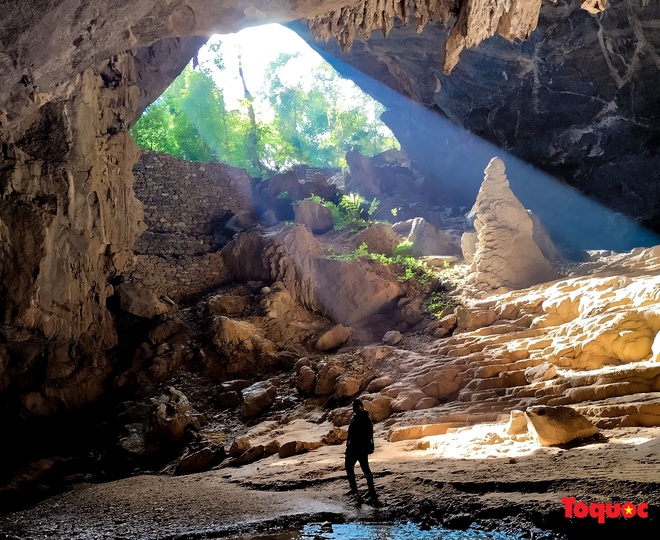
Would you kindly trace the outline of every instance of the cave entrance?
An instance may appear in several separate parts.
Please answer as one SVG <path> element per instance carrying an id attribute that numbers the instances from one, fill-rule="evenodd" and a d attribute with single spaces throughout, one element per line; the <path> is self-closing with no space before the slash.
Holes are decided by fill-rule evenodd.
<path id="1" fill-rule="evenodd" d="M 190 161 L 205 162 L 217 161 L 247 170 L 251 176 L 261 178 L 301 165 L 321 169 L 338 169 L 345 166 L 345 153 L 352 149 L 371 156 L 399 146 L 392 133 L 379 118 L 384 107 L 362 91 L 353 83 L 343 78 L 295 32 L 277 23 L 242 30 L 235 34 L 213 36 L 167 90 L 147 108 L 131 132 L 139 147 L 146 150 L 164 152 Z"/>

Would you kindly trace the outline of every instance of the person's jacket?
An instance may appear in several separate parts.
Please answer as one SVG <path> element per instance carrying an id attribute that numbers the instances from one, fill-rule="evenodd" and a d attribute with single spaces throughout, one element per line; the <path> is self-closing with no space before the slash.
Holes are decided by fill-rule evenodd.
<path id="1" fill-rule="evenodd" d="M 348 434 L 346 452 L 365 453 L 371 453 L 374 451 L 373 430 L 373 425 L 366 410 L 362 409 L 354 413 L 351 419 L 348 429 Z"/>

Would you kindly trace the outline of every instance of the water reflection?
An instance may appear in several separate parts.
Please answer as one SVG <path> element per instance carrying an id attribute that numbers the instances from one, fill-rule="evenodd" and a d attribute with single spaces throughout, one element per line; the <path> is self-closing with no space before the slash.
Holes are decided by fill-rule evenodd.
<path id="1" fill-rule="evenodd" d="M 231 540 L 482 540 L 486 539 L 495 540 L 519 540 L 523 535 L 515 535 L 499 532 L 476 529 L 460 530 L 451 530 L 438 527 L 424 530 L 412 523 L 388 524 L 376 524 L 354 523 L 336 524 L 325 523 L 307 525 L 301 530 L 289 530 L 255 536 L 246 536 L 236 537 Z"/>

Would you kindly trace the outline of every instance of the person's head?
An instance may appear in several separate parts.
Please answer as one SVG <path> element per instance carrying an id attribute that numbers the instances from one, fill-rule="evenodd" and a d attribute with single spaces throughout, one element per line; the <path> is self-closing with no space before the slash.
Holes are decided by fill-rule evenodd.
<path id="1" fill-rule="evenodd" d="M 353 403 L 353 411 L 356 412 L 357 412 L 364 409 L 364 405 L 361 399 L 355 399 Z"/>

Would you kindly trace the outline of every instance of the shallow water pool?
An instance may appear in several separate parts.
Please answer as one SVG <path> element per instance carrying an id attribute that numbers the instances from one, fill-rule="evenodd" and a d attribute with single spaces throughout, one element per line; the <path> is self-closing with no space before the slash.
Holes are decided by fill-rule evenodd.
<path id="1" fill-rule="evenodd" d="M 234 537 L 230 540 L 520 540 L 522 536 L 475 529 L 461 530 L 453 530 L 436 527 L 425 531 L 413 523 L 391 524 L 378 524 L 352 523 L 336 524 L 324 523 L 305 525 L 302 529 L 281 531 L 277 533 Z"/>

